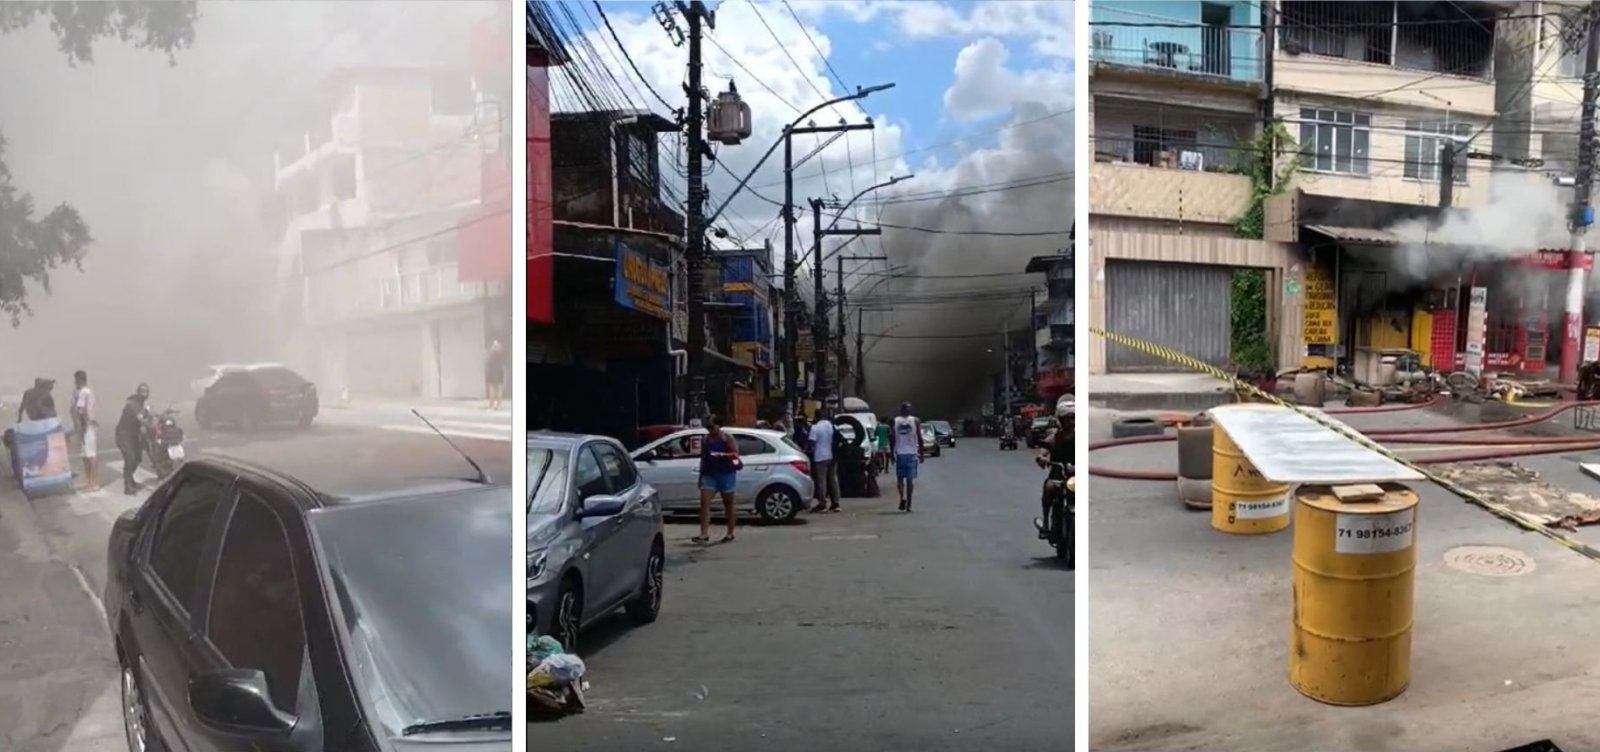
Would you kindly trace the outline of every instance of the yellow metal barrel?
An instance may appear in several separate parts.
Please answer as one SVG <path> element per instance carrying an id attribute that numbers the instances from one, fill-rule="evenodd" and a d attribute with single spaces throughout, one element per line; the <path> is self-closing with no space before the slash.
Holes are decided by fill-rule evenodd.
<path id="1" fill-rule="evenodd" d="M 1293 618 L 1289 662 L 1290 681 L 1297 690 L 1315 700 L 1336 705 L 1355 706 L 1379 704 L 1401 695 L 1409 685 L 1413 618 L 1417 494 L 1401 484 L 1381 484 L 1383 497 L 1365 502 L 1341 501 L 1329 486 L 1303 486 L 1297 491 L 1293 543 Z"/>
<path id="2" fill-rule="evenodd" d="M 1212 459 L 1212 525 L 1217 530 L 1233 534 L 1266 534 L 1282 530 L 1290 524 L 1289 484 L 1265 480 L 1221 425 L 1216 423 L 1213 434 Z M 1214 411 L 1257 409 L 1273 407 L 1266 405 L 1242 403 L 1219 406 Z"/>

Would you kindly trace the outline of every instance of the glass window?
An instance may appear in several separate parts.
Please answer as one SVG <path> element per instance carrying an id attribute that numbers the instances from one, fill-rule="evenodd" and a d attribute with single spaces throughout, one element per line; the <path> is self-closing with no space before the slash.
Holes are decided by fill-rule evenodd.
<path id="1" fill-rule="evenodd" d="M 600 464 L 594 453 L 593 446 L 586 446 L 579 450 L 575 467 L 574 484 L 578 491 L 579 501 L 585 500 L 591 497 L 610 493 L 606 477 Z"/>
<path id="2" fill-rule="evenodd" d="M 196 588 L 196 563 L 200 560 L 202 548 L 214 514 L 226 491 L 226 486 L 216 479 L 195 475 L 182 481 L 162 513 L 150 551 L 150 565 L 159 579 L 185 609 L 193 608 Z"/>
<path id="3" fill-rule="evenodd" d="M 609 445 L 599 444 L 594 447 L 597 456 L 611 489 L 615 493 L 620 493 L 633 487 L 637 482 L 637 477 L 634 467 L 627 457 L 615 448 Z"/>
<path id="4" fill-rule="evenodd" d="M 1301 151 L 1305 158 L 1304 168 L 1311 170 L 1341 174 L 1368 175 L 1370 170 L 1369 157 L 1371 114 L 1325 109 L 1302 108 L 1300 128 Z"/>
<path id="5" fill-rule="evenodd" d="M 528 473 L 527 477 L 531 488 L 528 515 L 560 513 L 566 501 L 567 455 L 564 451 L 556 451 L 540 448 L 530 448 L 527 461 Z"/>
<path id="6" fill-rule="evenodd" d="M 242 494 L 225 534 L 213 591 L 207 637 L 233 668 L 260 669 L 266 676 L 270 699 L 280 709 L 293 713 L 306 647 L 299 596 L 294 577 L 293 558 L 286 532 L 275 514 L 265 502 L 247 492 Z"/>
<path id="7" fill-rule="evenodd" d="M 1469 123 L 1451 123 L 1427 121 L 1406 121 L 1404 176 L 1408 178 L 1435 182 L 1440 179 L 1439 168 L 1442 149 L 1451 141 L 1437 136 L 1449 135 L 1459 138 L 1471 137 L 1471 127 Z M 1455 183 L 1462 184 L 1467 182 L 1468 167 L 1458 153 L 1453 178 Z"/>
<path id="8" fill-rule="evenodd" d="M 269 388 L 293 388 L 301 386 L 305 381 L 302 377 L 287 368 L 274 367 L 270 368 L 255 369 L 254 375 L 258 382 Z"/>
<path id="9" fill-rule="evenodd" d="M 737 433 L 734 437 L 738 452 L 742 456 L 751 456 L 775 453 L 775 448 L 759 437 Z"/>

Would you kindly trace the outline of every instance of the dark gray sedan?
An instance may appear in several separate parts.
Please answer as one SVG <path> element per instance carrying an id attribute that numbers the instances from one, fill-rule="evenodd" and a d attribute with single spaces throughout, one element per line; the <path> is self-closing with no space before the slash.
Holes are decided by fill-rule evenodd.
<path id="1" fill-rule="evenodd" d="M 383 496 L 342 498 L 316 491 L 290 476 L 234 460 L 207 458 L 186 463 L 145 502 L 116 521 L 110 538 L 105 606 L 121 674 L 122 707 L 130 750 L 190 751 L 339 750 L 384 752 L 447 747 L 464 752 L 509 752 L 512 745 L 506 666 L 515 665 L 515 652 L 505 638 L 514 614 L 505 597 L 514 582 L 504 563 L 511 552 L 511 488 L 459 482 Z"/>
<path id="2" fill-rule="evenodd" d="M 551 635 L 575 653 L 582 629 L 620 608 L 638 625 L 655 621 L 661 608 L 665 550 L 661 504 L 656 489 L 643 480 L 623 444 L 609 437 L 534 431 L 528 435 L 527 600 L 528 628 L 534 634 Z"/>

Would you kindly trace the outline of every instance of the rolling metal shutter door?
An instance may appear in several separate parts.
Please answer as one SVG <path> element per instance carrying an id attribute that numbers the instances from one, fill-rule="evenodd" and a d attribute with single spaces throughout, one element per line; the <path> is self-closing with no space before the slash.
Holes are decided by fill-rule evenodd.
<path id="1" fill-rule="evenodd" d="M 1107 263 L 1107 321 L 1110 332 L 1153 342 L 1181 351 L 1205 362 L 1220 366 L 1227 365 L 1231 352 L 1231 293 L 1233 268 L 1195 264 L 1160 263 L 1112 260 Z M 1185 371 L 1182 366 L 1107 342 L 1107 370 L 1112 372 L 1147 371 Z"/>

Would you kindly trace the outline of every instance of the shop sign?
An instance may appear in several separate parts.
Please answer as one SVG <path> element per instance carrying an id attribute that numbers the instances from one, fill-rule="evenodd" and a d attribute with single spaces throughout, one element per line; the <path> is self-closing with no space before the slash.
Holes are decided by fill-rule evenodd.
<path id="1" fill-rule="evenodd" d="M 1337 307 L 1334 280 L 1324 266 L 1309 263 L 1305 268 L 1303 336 L 1306 345 L 1332 345 L 1337 343 Z"/>
<path id="2" fill-rule="evenodd" d="M 615 300 L 618 305 L 666 321 L 672 319 L 672 307 L 670 277 L 667 267 L 632 249 L 619 241 L 616 245 L 616 268 L 614 286 Z"/>

